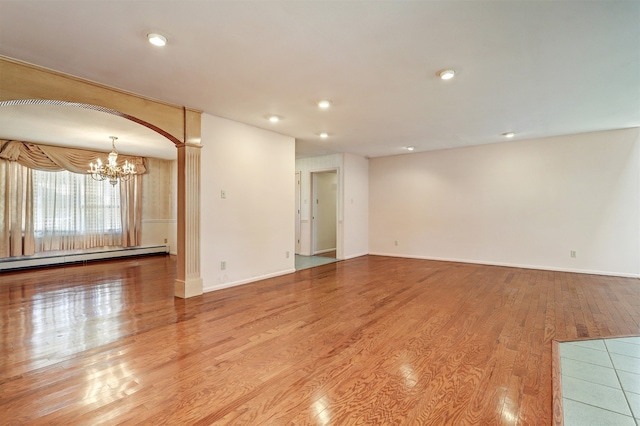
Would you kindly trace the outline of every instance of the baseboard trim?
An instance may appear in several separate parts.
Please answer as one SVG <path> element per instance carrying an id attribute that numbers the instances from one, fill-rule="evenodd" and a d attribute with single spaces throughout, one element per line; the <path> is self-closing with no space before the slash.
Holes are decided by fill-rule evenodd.
<path id="1" fill-rule="evenodd" d="M 366 253 L 366 252 L 364 253 L 355 254 L 347 256 L 340 260 L 347 260 L 359 257 L 367 256 L 370 253 Z"/>
<path id="2" fill-rule="evenodd" d="M 295 268 L 255 277 L 247 279 L 235 281 L 234 282 L 224 283 L 212 286 L 205 286 L 202 291 L 205 293 L 214 291 L 238 286 L 252 283 L 263 280 L 289 274 L 296 272 Z"/>
<path id="3" fill-rule="evenodd" d="M 325 249 L 317 251 L 314 252 L 313 255 L 321 254 L 330 252 L 335 251 L 336 251 L 336 248 L 332 248 L 328 249 Z"/>
<path id="4" fill-rule="evenodd" d="M 163 245 L 158 246 L 133 247 L 119 248 L 101 248 L 89 249 L 85 251 L 53 251 L 48 254 L 41 252 L 33 256 L 29 256 L 6 258 L 0 260 L 0 271 L 4 271 L 25 269 L 54 266 L 66 264 L 81 263 L 89 261 L 104 260 L 154 254 L 168 253 L 168 247 Z"/>
<path id="5" fill-rule="evenodd" d="M 594 275 L 612 276 L 630 278 L 640 278 L 640 274 L 636 274 L 610 271 L 603 271 L 556 267 L 537 265 L 508 263 L 502 262 L 495 262 L 474 260 L 453 258 L 446 258 L 426 256 L 407 255 L 392 253 L 371 252 L 370 255 L 407 258 L 451 262 L 475 264 L 493 266 L 509 267 L 516 268 L 540 270 L 575 273 Z"/>

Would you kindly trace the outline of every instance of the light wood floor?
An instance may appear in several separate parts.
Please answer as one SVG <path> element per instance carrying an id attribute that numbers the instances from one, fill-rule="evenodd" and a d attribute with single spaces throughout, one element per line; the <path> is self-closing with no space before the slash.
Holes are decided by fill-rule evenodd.
<path id="1" fill-rule="evenodd" d="M 0 424 L 97 424 L 368 425 L 548 425 L 552 423 L 551 376 L 552 340 L 638 334 L 640 326 L 640 291 L 639 280 L 462 264 L 369 256 L 335 263 L 186 300 L 173 298 L 174 259 L 163 256 L 0 274 Z"/>
<path id="2" fill-rule="evenodd" d="M 336 258 L 336 250 L 333 250 L 333 251 L 317 254 L 315 256 L 327 257 L 332 258 Z"/>

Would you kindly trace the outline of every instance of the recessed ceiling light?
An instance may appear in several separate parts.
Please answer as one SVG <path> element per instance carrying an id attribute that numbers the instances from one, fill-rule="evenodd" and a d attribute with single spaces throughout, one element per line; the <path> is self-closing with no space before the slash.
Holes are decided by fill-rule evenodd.
<path id="1" fill-rule="evenodd" d="M 329 108 L 331 105 L 331 101 L 327 100 L 320 100 L 317 104 L 319 108 L 325 109 Z"/>
<path id="2" fill-rule="evenodd" d="M 321 132 L 319 136 L 322 138 L 328 138 L 329 134 L 328 136 L 328 133 L 324 132 L 322 134 Z"/>
<path id="3" fill-rule="evenodd" d="M 269 117 L 269 121 L 273 123 L 276 123 L 280 121 L 280 117 L 275 115 L 273 115 Z"/>
<path id="4" fill-rule="evenodd" d="M 412 151 L 416 148 L 413 146 L 409 146 L 405 148 L 409 151 Z"/>
<path id="5" fill-rule="evenodd" d="M 455 70 L 451 69 L 445 69 L 447 70 L 442 70 L 437 73 L 438 76 L 443 80 L 447 80 L 452 79 L 455 75 Z"/>
<path id="6" fill-rule="evenodd" d="M 516 135 L 515 134 L 514 132 L 508 132 L 501 134 L 507 138 L 512 138 Z"/>
<path id="7" fill-rule="evenodd" d="M 160 46 L 161 47 L 166 45 L 167 41 L 166 37 L 160 34 L 155 33 L 151 33 L 147 35 L 148 41 L 152 44 L 156 46 Z"/>

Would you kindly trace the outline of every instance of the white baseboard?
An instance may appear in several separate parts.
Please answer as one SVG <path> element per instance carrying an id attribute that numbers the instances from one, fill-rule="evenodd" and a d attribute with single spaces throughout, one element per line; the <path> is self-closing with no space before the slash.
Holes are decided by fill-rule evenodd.
<path id="1" fill-rule="evenodd" d="M 214 285 L 205 286 L 203 289 L 204 293 L 227 288 L 238 286 L 246 284 L 252 283 L 266 279 L 280 276 L 290 274 L 296 272 L 295 268 L 264 275 L 242 280 Z"/>
<path id="2" fill-rule="evenodd" d="M 167 246 L 161 245 L 159 246 L 131 247 L 123 248 L 98 248 L 85 250 L 63 251 L 39 252 L 35 255 L 0 259 L 0 270 L 24 269 L 28 268 L 41 267 L 84 262 L 96 260 L 102 260 L 160 253 L 167 253 Z"/>
<path id="3" fill-rule="evenodd" d="M 369 253 L 364 252 L 364 253 L 355 254 L 347 256 L 340 260 L 347 260 L 351 259 L 368 255 Z"/>
<path id="4" fill-rule="evenodd" d="M 510 267 L 515 268 L 553 271 L 558 272 L 564 272 L 597 275 L 622 277 L 629 278 L 640 278 L 640 274 L 636 274 L 610 271 L 602 271 L 581 269 L 556 267 L 537 265 L 508 263 L 500 262 L 494 262 L 475 260 L 452 258 L 446 258 L 426 256 L 406 255 L 394 253 L 389 253 L 371 252 L 370 255 L 407 258 L 440 261 L 465 263 L 494 266 Z"/>
<path id="5" fill-rule="evenodd" d="M 331 248 L 329 249 L 325 249 L 316 251 L 312 254 L 314 255 L 326 253 L 334 251 L 336 251 L 336 248 Z"/>

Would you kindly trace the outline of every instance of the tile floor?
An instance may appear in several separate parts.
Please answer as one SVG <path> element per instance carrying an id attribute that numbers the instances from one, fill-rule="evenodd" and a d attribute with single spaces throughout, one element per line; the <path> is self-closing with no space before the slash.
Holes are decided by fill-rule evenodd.
<path id="1" fill-rule="evenodd" d="M 619 338 L 565 342 L 559 344 L 562 386 L 564 426 L 640 426 L 640 337 Z"/>
<path id="2" fill-rule="evenodd" d="M 295 267 L 296 271 L 330 263 L 337 262 L 338 260 L 334 258 L 325 257 L 319 256 L 307 256 L 295 255 Z"/>

